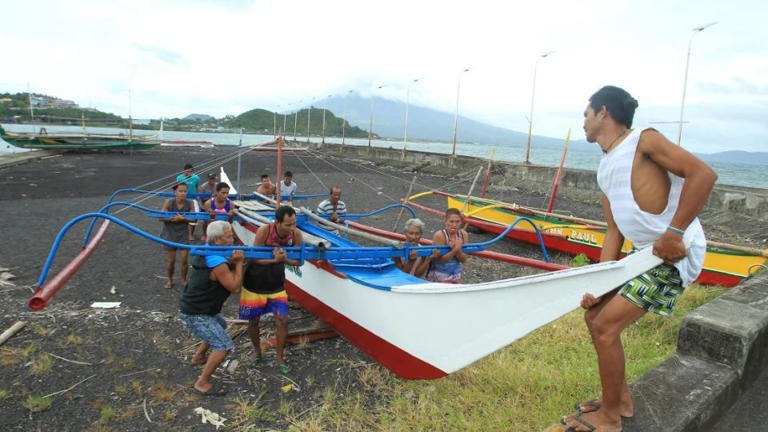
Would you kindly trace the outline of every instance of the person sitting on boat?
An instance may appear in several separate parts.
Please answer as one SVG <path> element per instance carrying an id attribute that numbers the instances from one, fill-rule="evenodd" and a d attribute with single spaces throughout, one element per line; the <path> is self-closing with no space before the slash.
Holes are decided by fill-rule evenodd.
<path id="1" fill-rule="evenodd" d="M 322 201 L 318 206 L 316 210 L 316 214 L 325 218 L 331 222 L 336 223 L 343 223 L 343 220 L 346 216 L 347 212 L 345 202 L 340 200 L 341 194 L 341 186 L 332 186 L 330 189 L 329 198 Z"/>
<path id="2" fill-rule="evenodd" d="M 187 199 L 187 187 L 186 183 L 178 183 L 172 187 L 175 195 L 174 199 L 166 199 L 162 207 L 162 211 L 167 212 L 173 212 L 177 213 L 169 218 L 160 219 L 163 223 L 161 234 L 161 238 L 176 243 L 185 244 L 189 244 L 188 235 L 188 224 L 190 220 L 180 213 L 193 211 L 194 207 L 193 201 Z M 176 251 L 179 250 L 180 260 L 180 278 L 182 286 L 187 283 L 188 265 L 188 250 L 184 249 L 179 249 L 173 246 L 163 246 L 167 253 L 167 281 L 165 285 L 165 289 L 171 289 L 173 286 L 176 258 Z"/>
<path id="3" fill-rule="evenodd" d="M 273 183 L 271 181 L 268 174 L 261 174 L 261 182 L 257 188 L 256 193 L 269 197 L 273 197 L 275 193 L 276 185 Z"/>
<path id="4" fill-rule="evenodd" d="M 396 266 L 404 272 L 413 275 L 417 277 L 424 278 L 431 261 L 431 257 L 418 257 L 415 251 L 411 251 L 407 261 L 402 257 L 392 258 Z M 404 231 L 407 242 L 412 246 L 419 246 L 423 235 L 424 222 L 417 218 L 413 218 L 406 221 Z"/>
<path id="5" fill-rule="evenodd" d="M 194 174 L 194 166 L 190 163 L 186 163 L 183 168 L 183 172 L 177 176 L 176 181 L 178 183 L 186 183 L 187 187 L 188 193 L 196 194 L 199 186 L 200 180 L 198 175 Z M 188 236 L 189 241 L 194 241 L 194 234 L 197 223 L 197 220 L 189 221 Z M 200 208 L 195 200 L 193 211 L 197 212 Z"/>
<path id="6" fill-rule="evenodd" d="M 296 191 L 298 186 L 293 180 L 293 176 L 291 171 L 286 171 L 284 174 L 284 179 L 280 183 L 279 192 L 282 200 L 287 200 L 292 201 L 292 198 Z"/>
<path id="7" fill-rule="evenodd" d="M 706 239 L 698 216 L 708 199 L 718 176 L 708 165 L 652 128 L 632 129 L 633 119 L 638 103 L 626 90 L 613 86 L 605 86 L 592 95 L 584 111 L 583 127 L 588 142 L 598 144 L 604 154 L 598 168 L 597 177 L 607 229 L 599 261 L 617 260 L 625 237 L 640 249 L 650 247 L 653 253 L 664 262 L 601 297 L 585 294 L 580 302 L 585 311 L 585 322 L 597 355 L 602 394 L 598 399 L 577 404 L 578 415 L 562 417 L 561 422 L 574 430 L 622 431 L 622 417 L 631 417 L 634 409 L 625 374 L 626 366 L 621 334 L 630 325 L 650 311 L 663 316 L 669 315 L 685 287 L 697 278 L 702 269 L 706 248 Z"/>
<path id="8" fill-rule="evenodd" d="M 210 381 L 212 375 L 234 347 L 234 343 L 226 331 L 226 322 L 220 314 L 223 305 L 231 293 L 238 293 L 242 284 L 244 257 L 242 250 L 233 250 L 230 259 L 217 255 L 203 256 L 195 255 L 190 259 L 192 268 L 189 283 L 182 291 L 179 301 L 179 317 L 202 343 L 192 358 L 192 365 L 203 365 L 201 372 L 193 386 L 196 391 L 203 395 L 222 396 L 227 393 L 225 389 L 215 387 Z M 206 232 L 209 246 L 231 246 L 234 241 L 233 230 L 227 221 L 213 221 L 208 226 Z"/>
<path id="9" fill-rule="evenodd" d="M 286 265 L 297 266 L 300 261 L 288 259 L 284 247 L 291 246 L 301 246 L 303 240 L 301 231 L 296 228 L 296 213 L 292 206 L 281 206 L 275 212 L 275 222 L 263 225 L 256 231 L 254 246 L 274 246 L 272 259 L 256 259 L 249 262 L 241 293 L 239 309 L 239 317 L 248 321 L 248 333 L 254 348 L 257 360 L 261 359 L 261 351 L 259 321 L 261 316 L 270 312 L 274 315 L 276 331 L 276 355 L 275 364 L 279 373 L 286 374 L 291 370 L 284 360 L 284 350 L 287 334 L 288 306 L 288 297 L 284 286 Z"/>
<path id="10" fill-rule="evenodd" d="M 215 186 L 215 195 L 204 204 L 204 211 L 208 212 L 213 220 L 217 214 L 226 214 L 229 221 L 231 221 L 235 211 L 235 207 L 228 197 L 230 188 L 228 184 L 224 182 L 220 182 Z"/>
<path id="11" fill-rule="evenodd" d="M 461 214 L 459 210 L 455 208 L 448 208 L 445 213 L 445 228 L 434 233 L 433 240 L 433 245 L 447 245 L 451 247 L 450 251 L 442 255 L 439 250 L 434 249 L 431 259 L 431 263 L 426 277 L 428 281 L 458 284 L 461 282 L 462 270 L 462 264 L 467 260 L 467 256 L 461 251 L 462 246 L 469 241 L 467 232 L 461 228 L 462 220 Z"/>

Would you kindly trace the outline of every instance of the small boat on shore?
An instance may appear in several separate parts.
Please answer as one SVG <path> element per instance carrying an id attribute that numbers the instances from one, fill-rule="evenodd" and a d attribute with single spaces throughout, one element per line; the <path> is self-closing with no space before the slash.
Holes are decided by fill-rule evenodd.
<path id="1" fill-rule="evenodd" d="M 12 145 L 20 148 L 31 149 L 84 150 L 97 150 L 147 149 L 152 148 L 160 144 L 154 136 L 114 134 L 96 134 L 48 133 L 44 127 L 37 133 L 30 133 L 8 132 L 0 126 L 0 138 Z"/>
<path id="2" fill-rule="evenodd" d="M 160 140 L 160 146 L 185 147 L 192 147 L 209 148 L 213 148 L 214 144 L 210 141 L 198 140 Z"/>
<path id="3" fill-rule="evenodd" d="M 545 211 L 493 200 L 435 191 L 411 196 L 407 201 L 411 205 L 425 209 L 412 201 L 420 196 L 433 193 L 447 198 L 447 207 L 460 208 L 465 215 L 466 223 L 481 230 L 495 234 L 501 233 L 507 226 L 518 218 L 523 217 L 531 219 L 541 231 L 541 235 L 547 248 L 571 255 L 585 254 L 592 261 L 599 260 L 606 229 L 605 222 L 545 212 Z M 716 242 L 708 242 L 703 271 L 696 282 L 708 285 L 736 286 L 745 278 L 768 262 L 768 251 Z M 532 244 L 539 244 L 538 237 L 533 229 L 524 224 L 508 232 L 507 237 Z M 631 242 L 625 240 L 621 252 L 623 257 L 634 249 Z"/>

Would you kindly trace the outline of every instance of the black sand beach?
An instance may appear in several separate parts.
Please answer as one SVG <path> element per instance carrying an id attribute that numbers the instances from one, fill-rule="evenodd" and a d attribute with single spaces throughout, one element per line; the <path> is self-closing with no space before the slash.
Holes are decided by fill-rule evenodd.
<path id="1" fill-rule="evenodd" d="M 328 388 L 340 393 L 357 385 L 360 364 L 372 362 L 344 340 L 338 337 L 287 348 L 287 360 L 294 368 L 286 379 L 266 363 L 249 366 L 251 349 L 247 336 L 237 337 L 234 357 L 241 362 L 232 372 L 218 372 L 215 379 L 225 382 L 231 392 L 227 398 L 200 398 L 189 388 L 200 370 L 189 364 L 193 339 L 176 317 L 178 289 L 164 290 L 165 255 L 160 246 L 112 225 L 98 250 L 42 312 L 30 312 L 26 304 L 54 239 L 60 228 L 74 216 L 99 209 L 116 189 L 131 187 L 166 190 L 186 162 L 192 162 L 201 178 L 223 166 L 234 182 L 239 161 L 229 158 L 235 148 L 223 147 L 211 149 L 163 149 L 131 153 L 71 153 L 0 169 L 0 204 L 2 211 L 0 266 L 16 277 L 0 286 L 1 309 L 0 332 L 18 321 L 26 321 L 26 327 L 0 347 L 1 430 L 197 430 L 210 430 L 192 410 L 200 406 L 225 416 L 238 396 L 251 403 L 258 400 L 270 413 L 256 428 L 285 429 L 290 423 L 277 409 L 287 402 L 295 414 L 315 407 Z M 283 170 L 292 170 L 300 193 L 326 193 L 331 185 L 340 185 L 349 210 L 356 213 L 374 210 L 406 196 L 413 174 L 365 161 L 342 160 L 327 154 L 319 158 L 307 152 L 285 155 Z M 262 172 L 276 179 L 274 153 L 250 152 L 241 158 L 241 192 L 253 191 Z M 752 222 L 741 225 L 731 216 L 724 230 L 723 215 L 713 214 L 711 226 L 704 224 L 719 240 L 748 242 L 758 246 L 765 241 Z M 466 194 L 475 172 L 446 176 L 418 175 L 412 194 L 433 188 Z M 87 224 L 81 223 L 66 236 L 52 269 L 54 273 L 78 252 Z M 474 262 L 467 269 L 468 279 L 518 275 L 509 265 L 483 266 Z M 114 211 L 119 217 L 150 233 L 159 234 L 161 224 L 134 210 Z M 600 206 L 572 201 L 559 197 L 557 206 L 584 217 L 601 219 Z M 514 191 L 492 191 L 492 197 L 539 207 L 545 203 L 545 197 Z M 380 228 L 393 229 L 397 211 L 373 217 L 365 222 Z M 505 243 L 494 249 L 539 258 L 538 249 Z M 37 412 L 29 411 L 32 399 L 54 393 L 51 407 Z M 120 308 L 103 310 L 89 307 L 93 301 L 120 301 Z M 224 317 L 236 318 L 236 295 L 225 306 Z M 439 219 L 420 213 L 430 232 L 439 227 Z M 159 208 L 162 200 L 150 198 L 142 205 Z M 442 209 L 445 202 L 425 200 L 425 204 Z M 105 423 L 105 406 L 116 414 Z M 301 311 L 292 309 L 292 317 L 302 316 Z M 307 203 L 312 209 L 322 198 Z M 473 240 L 489 237 L 474 233 Z M 406 215 L 395 228 L 400 231 Z"/>

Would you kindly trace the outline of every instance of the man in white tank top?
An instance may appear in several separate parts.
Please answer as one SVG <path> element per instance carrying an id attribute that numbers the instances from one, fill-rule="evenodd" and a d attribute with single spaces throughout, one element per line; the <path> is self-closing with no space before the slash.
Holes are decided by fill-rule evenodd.
<path id="1" fill-rule="evenodd" d="M 617 260 L 623 240 L 627 238 L 640 248 L 652 246 L 655 255 L 663 259 L 665 263 L 628 282 L 623 286 L 599 298 L 586 293 L 580 305 L 586 309 L 585 320 L 596 350 L 602 390 L 602 398 L 575 404 L 579 415 L 563 417 L 563 422 L 577 431 L 598 430 L 602 432 L 622 431 L 622 417 L 633 416 L 633 404 L 625 378 L 625 360 L 620 336 L 624 329 L 649 311 L 664 315 L 672 311 L 677 297 L 700 273 L 706 246 L 704 234 L 697 217 L 708 199 L 717 177 L 711 168 L 690 153 L 671 142 L 654 129 L 636 130 L 631 129 L 637 102 L 629 93 L 617 87 L 605 86 L 592 96 L 584 113 L 584 129 L 588 143 L 597 143 L 605 154 L 598 170 L 598 182 L 603 193 L 602 204 L 608 228 L 601 254 L 601 261 Z"/>

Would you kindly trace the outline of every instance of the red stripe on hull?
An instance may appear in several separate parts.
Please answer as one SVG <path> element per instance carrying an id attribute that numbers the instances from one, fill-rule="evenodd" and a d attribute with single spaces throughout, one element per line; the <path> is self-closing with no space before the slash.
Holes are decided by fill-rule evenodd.
<path id="1" fill-rule="evenodd" d="M 574 256 L 583 253 L 591 260 L 597 262 L 600 258 L 601 248 L 596 246 L 582 244 L 571 241 L 562 236 L 558 236 L 542 233 L 542 237 L 546 247 L 558 251 Z M 733 287 L 739 284 L 743 280 L 740 277 L 711 271 L 705 268 L 695 282 L 704 285 L 720 285 L 726 287 Z M 534 232 L 513 229 L 507 235 L 507 237 L 513 239 L 536 245 L 540 244 L 538 238 Z M 498 224 L 486 222 L 471 218 L 466 219 L 468 224 L 488 232 L 499 234 L 507 227 Z M 623 258 L 626 254 L 621 254 L 619 258 Z"/>
<path id="2" fill-rule="evenodd" d="M 345 338 L 374 360 L 402 379 L 435 379 L 445 377 L 447 373 L 417 358 L 369 331 L 292 283 L 286 281 L 286 288 L 290 297 L 296 301 L 304 308 L 319 317 Z"/>

